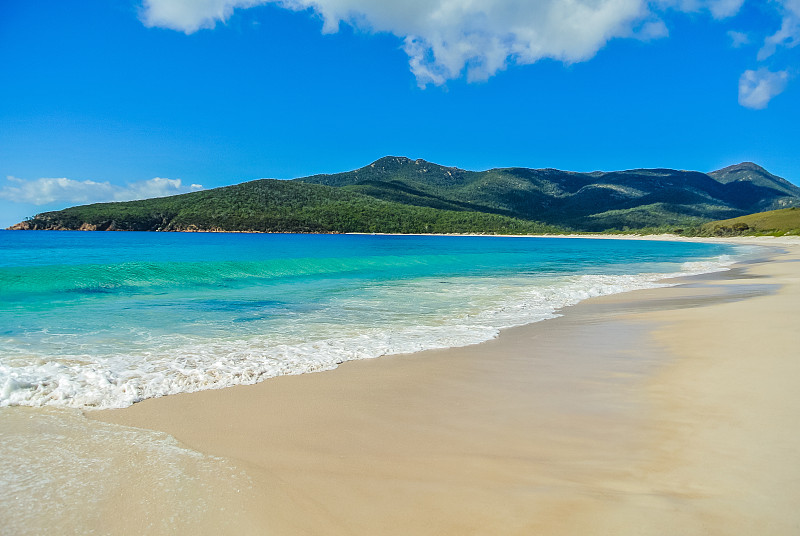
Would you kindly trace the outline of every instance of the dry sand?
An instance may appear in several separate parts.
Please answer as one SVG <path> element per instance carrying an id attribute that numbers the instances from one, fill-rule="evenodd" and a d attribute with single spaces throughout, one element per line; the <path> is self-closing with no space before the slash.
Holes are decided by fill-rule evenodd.
<path id="1" fill-rule="evenodd" d="M 207 533 L 224 528 L 248 534 L 402 535 L 697 534 L 800 534 L 800 390 L 800 333 L 797 308 L 800 303 L 800 245 L 795 243 L 766 261 L 682 282 L 680 286 L 594 299 L 568 309 L 562 318 L 504 331 L 498 339 L 476 346 L 349 363 L 329 372 L 271 379 L 257 385 L 146 400 L 128 409 L 89 413 L 95 419 L 167 432 L 192 449 L 223 458 L 244 470 L 252 483 L 239 495 L 237 513 L 213 514 Z M 112 532 L 136 533 L 142 522 L 126 512 L 122 493 L 103 521 Z"/>

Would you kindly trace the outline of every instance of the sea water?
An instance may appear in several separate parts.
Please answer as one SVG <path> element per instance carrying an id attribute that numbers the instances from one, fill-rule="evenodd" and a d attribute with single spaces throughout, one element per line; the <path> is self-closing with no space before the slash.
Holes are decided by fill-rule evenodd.
<path id="1" fill-rule="evenodd" d="M 553 318 L 564 308 L 589 297 L 657 286 L 666 277 L 716 271 L 751 253 L 745 247 L 716 244 L 522 237 L 482 237 L 43 232 L 0 232 L 0 490 L 0 534 L 39 534 L 56 529 L 60 534 L 114 533 L 232 532 L 249 511 L 241 501 L 252 495 L 249 477 L 235 462 L 192 452 L 164 433 L 101 423 L 84 417 L 84 410 L 124 407 L 149 397 L 257 382 L 274 376 L 327 370 L 347 360 L 477 343 L 496 337 L 502 328 Z"/>
<path id="2" fill-rule="evenodd" d="M 328 370 L 345 361 L 478 343 L 496 337 L 502 328 L 553 318 L 565 307 L 591 297 L 657 286 L 664 277 L 721 270 L 746 251 L 742 246 L 703 243 L 553 238 L 179 233 L 4 232 L 0 232 L 0 406 L 52 406 L 84 409 L 124 407 L 146 398 L 258 382 L 273 376 Z"/>

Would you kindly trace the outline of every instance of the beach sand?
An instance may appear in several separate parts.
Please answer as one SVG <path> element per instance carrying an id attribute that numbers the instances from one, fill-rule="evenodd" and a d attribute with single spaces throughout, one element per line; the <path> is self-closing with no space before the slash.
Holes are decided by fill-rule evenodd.
<path id="1" fill-rule="evenodd" d="M 736 267 L 731 271 L 681 280 L 680 285 L 589 300 L 566 310 L 561 318 L 503 331 L 498 339 L 475 346 L 346 363 L 334 371 L 269 379 L 261 384 L 147 400 L 122 410 L 87 412 L 92 419 L 166 432 L 191 449 L 221 458 L 247 474 L 248 486 L 235 490 L 236 508 L 205 513 L 203 525 L 185 520 L 185 533 L 217 533 L 221 528 L 246 534 L 309 535 L 627 534 L 736 535 L 800 533 L 800 388 L 800 330 L 797 326 L 800 297 L 800 243 L 789 244 L 766 260 Z M 147 510 L 125 511 L 130 498 L 122 492 L 107 505 L 97 527 L 113 533 L 139 533 Z M 231 490 L 219 488 L 219 496 L 230 503 Z"/>

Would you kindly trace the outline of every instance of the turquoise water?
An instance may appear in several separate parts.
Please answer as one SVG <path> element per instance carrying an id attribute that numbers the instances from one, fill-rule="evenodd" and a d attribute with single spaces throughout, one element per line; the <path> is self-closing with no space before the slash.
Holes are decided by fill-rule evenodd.
<path id="1" fill-rule="evenodd" d="M 481 342 L 493 338 L 505 327 L 552 318 L 558 310 L 588 297 L 654 286 L 666 275 L 699 273 L 721 269 L 747 249 L 728 245 L 673 242 L 539 238 L 150 233 L 4 232 L 0 232 L 0 405 L 48 405 L 86 408 L 123 407 L 148 397 L 256 382 L 272 376 L 330 369 L 344 361 Z"/>

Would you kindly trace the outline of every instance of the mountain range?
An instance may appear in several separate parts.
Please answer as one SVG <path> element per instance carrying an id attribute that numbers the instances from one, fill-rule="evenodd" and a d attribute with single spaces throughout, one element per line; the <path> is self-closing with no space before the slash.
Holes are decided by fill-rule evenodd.
<path id="1" fill-rule="evenodd" d="M 454 210 L 469 210 L 494 213 L 530 220 L 542 221 L 576 230 L 595 231 L 610 229 L 654 227 L 720 219 L 800 205 L 800 188 L 755 164 L 747 162 L 709 173 L 663 169 L 642 169 L 612 172 L 578 173 L 549 169 L 505 168 L 474 172 L 401 157 L 386 157 L 358 170 L 330 175 L 318 175 L 296 180 L 348 189 L 378 198 L 415 205 Z"/>
<path id="2" fill-rule="evenodd" d="M 389 156 L 350 172 L 310 176 L 287 181 L 263 179 L 225 187 L 156 199 L 86 205 L 37 215 L 11 228 L 24 229 L 160 230 L 165 231 L 199 230 L 283 232 L 450 232 L 527 233 L 564 231 L 594 231 L 696 226 L 705 222 L 800 205 L 800 188 L 755 164 L 746 162 L 708 173 L 667 169 L 640 169 L 621 171 L 580 173 L 552 169 L 500 168 L 483 171 L 470 171 L 419 160 Z"/>

